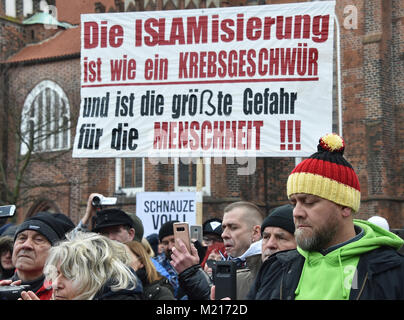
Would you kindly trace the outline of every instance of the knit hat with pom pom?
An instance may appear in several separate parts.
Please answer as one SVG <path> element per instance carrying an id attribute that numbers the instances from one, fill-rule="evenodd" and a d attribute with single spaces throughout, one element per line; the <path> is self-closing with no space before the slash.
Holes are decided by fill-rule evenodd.
<path id="1" fill-rule="evenodd" d="M 358 178 L 351 165 L 343 156 L 345 145 L 344 140 L 338 134 L 328 134 L 319 139 L 318 151 L 298 164 L 291 173 L 288 178 L 287 185 L 287 194 L 289 198 L 292 194 L 301 193 L 312 194 L 331 201 L 338 204 L 352 208 L 354 212 L 358 212 L 360 204 L 360 187 Z"/>

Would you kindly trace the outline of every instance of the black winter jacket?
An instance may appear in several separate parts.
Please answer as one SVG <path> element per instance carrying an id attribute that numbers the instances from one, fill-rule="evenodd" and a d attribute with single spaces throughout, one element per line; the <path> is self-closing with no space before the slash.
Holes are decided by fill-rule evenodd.
<path id="1" fill-rule="evenodd" d="M 143 300 L 176 300 L 174 293 L 174 289 L 166 277 L 163 277 L 159 280 L 155 281 L 151 283 L 148 281 L 145 268 L 140 269 L 135 272 L 140 280 L 141 280 L 143 288 Z"/>
<path id="2" fill-rule="evenodd" d="M 208 275 L 204 272 L 199 264 L 190 267 L 179 274 L 178 281 L 179 279 L 179 286 L 185 291 L 187 295 L 189 300 L 210 300 L 210 291 L 212 284 L 212 282 Z"/>
<path id="3" fill-rule="evenodd" d="M 200 265 L 195 265 L 179 273 L 179 286 L 187 293 L 189 300 L 210 300 L 210 295 L 211 287 L 213 284 L 210 277 L 202 269 Z M 237 270 L 237 300 L 244 300 L 249 289 L 252 285 L 261 264 L 261 254 L 249 256 L 246 260 L 246 266 Z"/>
<path id="4" fill-rule="evenodd" d="M 357 300 L 404 299 L 404 257 L 392 248 L 388 247 L 382 247 L 364 254 L 360 257 L 357 269 L 357 285 L 350 290 L 350 300 Z M 279 252 L 268 258 L 262 265 L 255 281 L 247 296 L 247 299 L 256 300 L 265 300 L 280 299 L 293 300 L 295 297 L 295 291 L 298 285 L 305 259 L 297 250 L 288 250 Z"/>
<path id="5" fill-rule="evenodd" d="M 97 293 L 93 299 L 94 300 L 142 300 L 142 293 L 143 289 L 140 281 L 134 289 L 123 289 L 116 291 L 112 291 L 111 288 L 111 283 L 109 282 L 100 289 Z"/>

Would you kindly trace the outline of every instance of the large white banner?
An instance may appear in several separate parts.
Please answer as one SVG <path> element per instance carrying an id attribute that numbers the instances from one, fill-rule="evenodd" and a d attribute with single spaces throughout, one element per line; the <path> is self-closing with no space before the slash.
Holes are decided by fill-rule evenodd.
<path id="1" fill-rule="evenodd" d="M 288 4 L 189 10 L 152 11 L 99 14 L 86 14 L 81 16 L 81 104 L 72 157 L 112 157 L 223 156 L 289 156 L 300 157 L 314 153 L 319 137 L 332 131 L 333 37 L 335 1 L 323 1 Z"/>
<path id="2" fill-rule="evenodd" d="M 170 221 L 177 220 L 181 222 L 188 222 L 189 225 L 196 225 L 196 192 L 140 192 L 136 194 L 136 214 L 143 222 L 145 236 L 154 233 L 158 233 L 161 227 L 165 222 Z"/>

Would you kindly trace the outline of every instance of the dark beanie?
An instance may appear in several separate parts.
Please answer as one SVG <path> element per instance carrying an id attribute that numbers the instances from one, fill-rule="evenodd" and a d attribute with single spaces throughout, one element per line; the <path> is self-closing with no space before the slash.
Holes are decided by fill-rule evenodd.
<path id="1" fill-rule="evenodd" d="M 59 220 L 60 220 L 61 224 L 60 225 L 63 229 L 64 234 L 75 228 L 75 225 L 69 217 L 62 213 L 54 213 L 53 216 Z"/>
<path id="2" fill-rule="evenodd" d="M 174 234 L 174 231 L 173 224 L 180 221 L 176 220 L 172 220 L 174 221 L 169 221 L 163 224 L 160 229 L 159 232 L 159 240 L 161 241 L 164 237 L 169 236 Z"/>
<path id="3" fill-rule="evenodd" d="M 158 254 L 158 250 L 159 238 L 157 233 L 155 233 L 148 235 L 146 238 L 153 250 L 156 257 Z"/>
<path id="4" fill-rule="evenodd" d="M 140 242 L 141 242 L 144 234 L 144 229 L 142 221 L 136 214 L 132 213 L 129 214 L 129 215 L 132 219 L 134 224 L 133 229 L 134 227 L 135 233 L 134 240 Z"/>
<path id="5" fill-rule="evenodd" d="M 275 208 L 264 220 L 261 226 L 261 235 L 264 230 L 268 226 L 281 228 L 287 231 L 292 234 L 294 234 L 295 228 L 293 217 L 293 205 L 287 204 L 282 206 Z"/>
<path id="6" fill-rule="evenodd" d="M 68 217 L 63 214 L 52 214 L 48 212 L 40 212 L 35 215 L 26 219 L 17 229 L 15 233 L 14 240 L 16 239 L 17 235 L 23 231 L 28 230 L 32 230 L 37 232 L 41 234 L 47 238 L 49 242 L 53 245 L 57 242 L 65 238 L 65 234 L 71 230 L 75 227 L 72 221 Z"/>

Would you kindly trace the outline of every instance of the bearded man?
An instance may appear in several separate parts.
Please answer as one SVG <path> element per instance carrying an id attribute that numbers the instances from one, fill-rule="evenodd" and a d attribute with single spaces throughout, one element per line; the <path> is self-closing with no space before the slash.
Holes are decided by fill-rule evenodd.
<path id="1" fill-rule="evenodd" d="M 248 299 L 343 300 L 404 299 L 404 258 L 397 251 L 403 244 L 403 240 L 396 235 L 368 221 L 354 219 L 354 215 L 358 212 L 360 204 L 360 188 L 358 178 L 352 166 L 343 156 L 346 142 L 337 134 L 329 134 L 319 139 L 318 151 L 297 165 L 288 177 L 287 186 L 287 195 L 294 208 L 293 213 L 297 246 L 296 250 L 278 252 L 272 255 L 263 263 L 253 286 L 248 295 Z"/>

